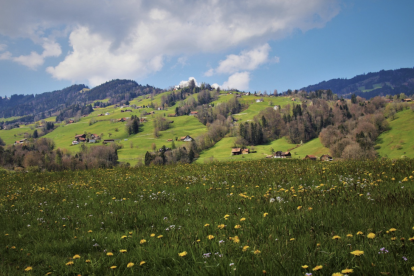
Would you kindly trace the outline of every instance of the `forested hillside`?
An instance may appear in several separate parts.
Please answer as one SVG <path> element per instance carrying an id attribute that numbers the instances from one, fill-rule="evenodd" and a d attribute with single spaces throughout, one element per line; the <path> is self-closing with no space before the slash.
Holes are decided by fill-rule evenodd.
<path id="1" fill-rule="evenodd" d="M 331 89 L 333 93 L 347 97 L 354 93 L 359 96 L 369 99 L 376 96 L 396 95 L 402 93 L 409 95 L 414 94 L 414 68 L 401 68 L 403 69 L 391 70 L 382 70 L 379 72 L 370 73 L 358 75 L 350 79 L 332 79 L 328 81 L 323 81 L 317 84 L 308 86 L 301 89 L 309 92 L 312 91 Z"/>
<path id="2" fill-rule="evenodd" d="M 35 95 L 31 94 L 27 95 L 13 95 L 9 98 L 0 98 L 0 117 L 6 118 L 16 116 L 34 115 L 39 119 L 50 117 L 52 113 L 62 110 L 74 104 L 85 105 L 93 101 L 109 98 L 109 104 L 115 104 L 132 99 L 140 95 L 161 93 L 163 90 L 149 85 L 143 86 L 131 80 L 112 80 L 89 90 L 88 87 L 82 84 L 78 85 L 73 85 L 64 89 Z"/>

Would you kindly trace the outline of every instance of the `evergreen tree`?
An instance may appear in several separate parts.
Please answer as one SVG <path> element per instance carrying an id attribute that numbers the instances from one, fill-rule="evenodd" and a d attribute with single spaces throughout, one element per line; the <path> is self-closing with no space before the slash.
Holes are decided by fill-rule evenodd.
<path id="1" fill-rule="evenodd" d="M 33 134 L 33 138 L 35 138 L 35 139 L 39 137 L 38 135 L 38 131 L 36 130 L 34 130 Z"/>

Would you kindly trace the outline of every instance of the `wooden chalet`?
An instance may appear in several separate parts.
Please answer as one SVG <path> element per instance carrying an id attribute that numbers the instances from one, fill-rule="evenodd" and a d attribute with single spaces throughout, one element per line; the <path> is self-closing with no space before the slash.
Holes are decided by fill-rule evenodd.
<path id="1" fill-rule="evenodd" d="M 127 121 L 126 120 L 126 118 L 121 118 L 116 121 L 121 122 Z"/>
<path id="2" fill-rule="evenodd" d="M 191 111 L 189 115 L 191 116 L 195 116 L 198 115 L 198 111 Z"/>
<path id="3" fill-rule="evenodd" d="M 274 154 L 274 158 L 291 158 L 291 153 L 289 151 L 285 152 L 280 151 L 276 151 Z"/>
<path id="4" fill-rule="evenodd" d="M 186 136 L 184 136 L 180 138 L 180 140 L 185 142 L 189 142 L 193 141 L 193 138 L 188 135 Z"/>
<path id="5" fill-rule="evenodd" d="M 329 155 L 322 155 L 320 158 L 321 161 L 333 161 L 333 158 Z"/>
<path id="6" fill-rule="evenodd" d="M 305 160 L 311 160 L 316 161 L 317 159 L 317 157 L 313 155 L 306 155 L 304 159 Z"/>
<path id="7" fill-rule="evenodd" d="M 401 100 L 404 102 L 411 102 L 412 100 L 408 98 L 406 99 Z"/>
<path id="8" fill-rule="evenodd" d="M 247 149 L 243 149 L 242 152 L 242 154 L 249 154 L 250 153 L 249 149 L 245 148 Z"/>
<path id="9" fill-rule="evenodd" d="M 79 135 L 75 135 L 75 140 L 79 142 L 80 141 L 85 141 L 86 139 L 86 135 L 85 134 L 81 134 Z"/>

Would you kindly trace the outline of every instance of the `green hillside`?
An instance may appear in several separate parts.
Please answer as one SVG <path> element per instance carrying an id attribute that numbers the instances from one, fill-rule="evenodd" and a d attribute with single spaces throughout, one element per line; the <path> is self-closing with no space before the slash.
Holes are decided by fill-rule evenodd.
<path id="1" fill-rule="evenodd" d="M 397 117 L 394 121 L 389 120 L 391 130 L 388 131 L 380 135 L 378 138 L 376 147 L 378 152 L 381 157 L 396 158 L 400 158 L 404 155 L 407 157 L 414 158 L 414 140 L 411 138 L 414 137 L 414 129 L 413 125 L 414 119 L 414 112 L 410 110 L 404 110 L 404 111 L 397 113 Z"/>

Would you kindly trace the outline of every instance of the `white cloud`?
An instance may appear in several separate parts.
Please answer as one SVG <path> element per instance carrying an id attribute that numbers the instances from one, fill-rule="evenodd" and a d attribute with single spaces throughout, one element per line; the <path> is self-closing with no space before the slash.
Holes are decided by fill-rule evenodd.
<path id="1" fill-rule="evenodd" d="M 204 74 L 209 77 L 215 73 L 224 74 L 232 74 L 236 72 L 248 70 L 249 71 L 255 70 L 259 66 L 270 61 L 268 56 L 271 49 L 267 43 L 254 49 L 249 51 L 243 51 L 238 55 L 228 55 L 225 60 L 220 61 L 218 66 L 215 70 L 211 69 Z"/>
<path id="2" fill-rule="evenodd" d="M 188 86 L 191 80 L 194 80 L 196 86 L 200 86 L 199 85 L 194 77 L 191 77 L 187 80 L 189 81 L 181 81 L 178 86 L 181 88 L 186 87 Z"/>
<path id="3" fill-rule="evenodd" d="M 220 87 L 224 89 L 229 89 L 248 90 L 249 88 L 250 76 L 250 72 L 238 72 L 240 73 L 235 73 L 229 77 L 227 81 L 222 84 L 224 85 L 220 86 Z"/>
<path id="4" fill-rule="evenodd" d="M 50 67 L 46 70 L 55 78 L 76 81 L 88 80 L 92 85 L 100 81 L 119 77 L 139 79 L 162 69 L 164 58 L 178 56 L 217 52 L 240 47 L 251 47 L 262 45 L 271 39 L 280 39 L 297 29 L 304 32 L 310 29 L 322 27 L 339 12 L 339 0 L 263 0 L 259 1 L 241 0 L 210 0 L 202 1 L 184 0 L 180 1 L 164 0 L 143 1 L 139 0 L 121 0 L 115 1 L 79 0 L 42 1 L 23 0 L 19 1 L 3 1 L 0 11 L 0 34 L 9 37 L 23 37 L 32 39 L 36 43 L 40 45 L 48 33 L 51 40 L 68 32 L 71 50 L 57 66 Z M 266 48 L 252 55 L 250 63 L 237 59 L 218 67 L 218 71 L 234 72 L 235 64 L 239 63 L 245 66 L 243 70 L 252 70 L 256 63 L 261 64 Z M 41 63 L 41 59 L 35 54 L 19 57 L 19 62 L 33 67 Z M 55 56 L 59 51 L 55 48 L 47 51 Z"/>
<path id="5" fill-rule="evenodd" d="M 0 51 L 4 51 L 7 47 L 7 45 L 5 44 L 0 44 Z"/>
<path id="6" fill-rule="evenodd" d="M 0 60 L 8 60 L 12 58 L 12 54 L 10 52 L 6 51 L 6 52 L 0 54 Z"/>

